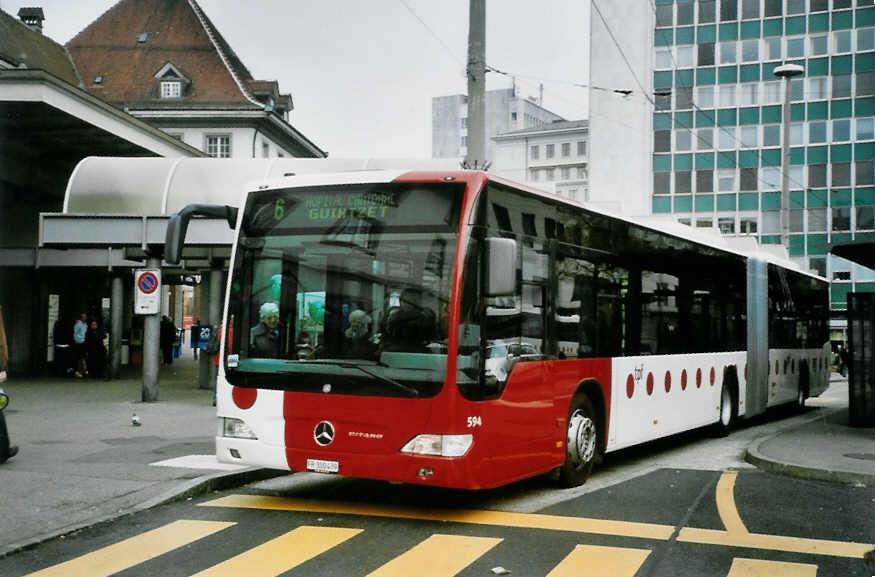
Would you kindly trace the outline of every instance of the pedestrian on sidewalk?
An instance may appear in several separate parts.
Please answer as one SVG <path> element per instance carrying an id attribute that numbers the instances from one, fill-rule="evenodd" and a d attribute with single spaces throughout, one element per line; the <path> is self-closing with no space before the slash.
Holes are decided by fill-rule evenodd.
<path id="1" fill-rule="evenodd" d="M 75 376 L 82 379 L 87 373 L 86 362 L 87 351 L 85 341 L 88 325 L 87 321 L 88 317 L 86 312 L 82 312 L 79 319 L 75 323 L 73 327 L 74 366 Z"/>
<path id="2" fill-rule="evenodd" d="M 190 328 L 190 347 L 192 347 L 193 357 L 196 361 L 198 358 L 199 346 L 200 332 L 201 328 L 200 323 L 200 318 L 196 316 L 194 322 Z"/>
<path id="3" fill-rule="evenodd" d="M 104 345 L 104 332 L 99 326 L 96 320 L 92 319 L 88 330 L 86 334 L 87 368 L 89 375 L 93 378 L 103 378 L 105 375 L 106 359 L 107 355 Z"/>
<path id="4" fill-rule="evenodd" d="M 4 412 L 0 408 L 0 464 L 4 463 L 18 453 L 18 447 L 10 444 L 10 439 L 6 425 Z M 2 307 L 0 307 L 0 384 L 4 383 L 7 379 L 8 362 L 9 356 Z"/>
<path id="5" fill-rule="evenodd" d="M 173 356 L 173 347 L 176 341 L 177 335 L 176 327 L 167 315 L 163 315 L 160 325 L 160 332 L 159 336 L 160 346 L 162 352 L 163 362 L 166 365 L 172 364 Z"/>
<path id="6" fill-rule="evenodd" d="M 58 376 L 72 375 L 73 371 L 72 353 L 72 327 L 66 315 L 62 312 L 54 323 L 52 331 L 52 336 L 54 347 L 54 365 L 55 371 Z"/>

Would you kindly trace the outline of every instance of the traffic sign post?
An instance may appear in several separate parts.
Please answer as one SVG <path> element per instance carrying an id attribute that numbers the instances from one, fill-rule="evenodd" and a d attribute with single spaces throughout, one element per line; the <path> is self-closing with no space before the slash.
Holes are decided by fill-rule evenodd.
<path id="1" fill-rule="evenodd" d="M 144 315 L 158 314 L 160 312 L 161 296 L 161 270 L 160 269 L 137 269 L 135 272 L 135 292 L 134 313 Z"/>
<path id="2" fill-rule="evenodd" d="M 150 257 L 147 261 L 147 268 L 136 270 L 134 275 L 135 289 L 134 313 L 143 316 L 143 378 L 142 401 L 151 402 L 158 400 L 159 346 L 160 330 L 161 290 L 161 275 L 160 262 L 158 258 Z"/>

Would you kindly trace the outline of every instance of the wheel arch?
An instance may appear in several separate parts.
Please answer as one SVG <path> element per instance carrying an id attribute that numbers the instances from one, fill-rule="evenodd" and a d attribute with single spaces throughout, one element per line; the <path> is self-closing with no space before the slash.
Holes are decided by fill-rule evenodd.
<path id="1" fill-rule="evenodd" d="M 798 386 L 803 390 L 806 398 L 810 395 L 810 379 L 811 378 L 809 364 L 807 359 L 801 359 L 799 362 Z"/>
<path id="2" fill-rule="evenodd" d="M 597 425 L 601 434 L 599 437 L 599 455 L 603 455 L 606 449 L 607 444 L 609 421 L 608 415 L 609 407 L 605 393 L 602 386 L 596 378 L 587 378 L 580 382 L 570 400 L 568 410 L 573 402 L 575 397 L 582 396 L 588 396 L 596 413 Z"/>
<path id="3" fill-rule="evenodd" d="M 732 413 L 733 421 L 739 417 L 740 407 L 740 389 L 738 373 L 738 367 L 734 364 L 724 366 L 723 385 L 728 386 L 732 403 Z"/>

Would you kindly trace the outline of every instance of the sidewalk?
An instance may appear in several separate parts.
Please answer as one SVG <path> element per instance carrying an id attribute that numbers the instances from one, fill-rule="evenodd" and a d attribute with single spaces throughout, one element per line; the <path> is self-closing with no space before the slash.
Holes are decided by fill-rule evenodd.
<path id="1" fill-rule="evenodd" d="M 266 471 L 219 465 L 214 456 L 214 438 L 217 426 L 211 391 L 197 389 L 198 362 L 187 356 L 160 370 L 158 403 L 141 403 L 142 377 L 138 367 L 124 367 L 122 380 L 98 380 L 57 377 L 26 379 L 11 378 L 4 386 L 11 398 L 5 413 L 12 443 L 20 446 L 20 453 L 0 468 L 0 557 L 18 549 L 81 528 L 153 506 L 171 499 L 266 477 Z M 171 466 L 157 466 L 153 463 L 181 457 Z M 132 426 L 132 414 L 136 413 L 142 426 Z"/>
<path id="2" fill-rule="evenodd" d="M 848 380 L 833 372 L 830 388 L 819 398 L 808 399 L 806 406 L 820 408 L 812 413 L 813 417 L 802 425 L 755 441 L 748 449 L 745 457 L 748 462 L 764 470 L 803 478 L 838 482 L 858 486 L 875 486 L 875 427 L 865 428 L 850 427 L 848 415 Z"/>

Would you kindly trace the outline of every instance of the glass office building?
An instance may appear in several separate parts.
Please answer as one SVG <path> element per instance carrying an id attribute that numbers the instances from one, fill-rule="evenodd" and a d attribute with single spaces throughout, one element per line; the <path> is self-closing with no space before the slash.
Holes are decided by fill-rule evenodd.
<path id="1" fill-rule="evenodd" d="M 875 6 L 871 0 L 653 0 L 654 28 L 652 81 L 654 90 L 652 178 L 652 213 L 667 214 L 694 227 L 716 228 L 726 235 L 753 235 L 762 244 L 780 243 L 782 111 L 785 80 L 774 77 L 774 69 L 783 63 L 800 63 L 805 73 L 791 80 L 790 256 L 805 268 L 813 269 L 832 280 L 831 301 L 833 310 L 845 310 L 848 291 L 875 291 L 875 272 L 827 255 L 828 243 L 875 238 Z"/>

